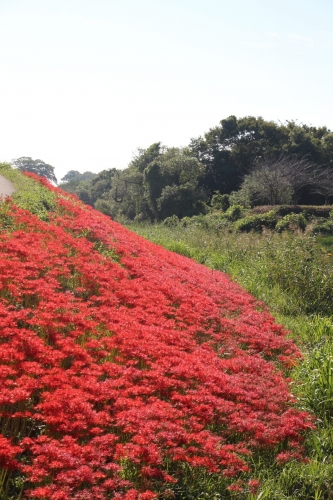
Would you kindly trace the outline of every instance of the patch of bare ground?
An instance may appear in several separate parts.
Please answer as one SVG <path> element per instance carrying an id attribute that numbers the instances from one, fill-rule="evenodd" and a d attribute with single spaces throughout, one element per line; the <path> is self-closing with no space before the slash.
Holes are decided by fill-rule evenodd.
<path id="1" fill-rule="evenodd" d="M 1 175 L 0 176 L 0 198 L 4 198 L 13 194 L 15 190 L 14 186 L 11 182 Z"/>

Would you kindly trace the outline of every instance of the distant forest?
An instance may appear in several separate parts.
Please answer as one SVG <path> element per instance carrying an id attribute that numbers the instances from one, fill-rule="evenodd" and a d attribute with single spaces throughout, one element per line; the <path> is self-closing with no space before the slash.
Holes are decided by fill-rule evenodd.
<path id="1" fill-rule="evenodd" d="M 202 136 L 192 139 L 187 147 L 181 148 L 163 146 L 159 141 L 146 149 L 139 149 L 127 168 L 123 170 L 112 168 L 96 174 L 90 172 L 80 173 L 71 169 L 62 179 L 60 187 L 68 192 L 75 193 L 81 200 L 118 220 L 161 220 L 174 215 L 180 218 L 207 212 L 212 205 L 218 208 L 227 208 L 231 203 L 249 207 L 258 205 L 295 204 L 329 204 L 333 198 L 333 133 L 326 127 L 315 127 L 290 121 L 278 123 L 251 116 L 240 118 L 229 116 Z"/>

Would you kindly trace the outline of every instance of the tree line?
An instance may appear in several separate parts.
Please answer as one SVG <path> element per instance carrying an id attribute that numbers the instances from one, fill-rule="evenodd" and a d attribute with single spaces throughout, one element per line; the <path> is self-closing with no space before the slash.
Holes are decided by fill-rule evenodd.
<path id="1" fill-rule="evenodd" d="M 180 148 L 163 146 L 159 141 L 146 149 L 139 149 L 127 168 L 120 170 L 113 168 L 94 174 L 90 172 L 80 173 L 71 169 L 62 179 L 61 187 L 67 191 L 76 193 L 82 201 L 113 217 L 141 220 L 161 220 L 173 215 L 181 217 L 204 213 L 209 205 L 219 202 L 253 206 L 263 204 L 328 204 L 333 198 L 333 133 L 326 127 L 314 127 L 292 121 L 278 123 L 251 116 L 241 118 L 231 115 L 202 136 L 192 139 L 187 147 Z"/>

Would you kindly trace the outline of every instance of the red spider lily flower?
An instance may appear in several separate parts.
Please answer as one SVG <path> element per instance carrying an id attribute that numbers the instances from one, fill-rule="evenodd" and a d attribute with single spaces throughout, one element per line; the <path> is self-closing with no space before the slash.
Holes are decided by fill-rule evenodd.
<path id="1" fill-rule="evenodd" d="M 160 486 L 175 482 L 184 464 L 224 475 L 231 490 L 257 487 L 254 480 L 246 485 L 236 481 L 238 476 L 249 469 L 249 455 L 264 450 L 285 449 L 277 457 L 278 462 L 303 455 L 302 444 L 304 434 L 312 425 L 309 415 L 291 407 L 294 401 L 288 383 L 277 366 L 294 366 L 301 354 L 266 309 L 228 277 L 146 241 L 43 180 L 38 180 L 54 192 L 57 198 L 57 209 L 46 222 L 10 204 L 11 227 L 0 234 L 0 416 L 2 428 L 0 439 L 0 468 L 17 470 L 27 482 L 25 497 L 47 500 L 98 499 L 153 500 Z"/>

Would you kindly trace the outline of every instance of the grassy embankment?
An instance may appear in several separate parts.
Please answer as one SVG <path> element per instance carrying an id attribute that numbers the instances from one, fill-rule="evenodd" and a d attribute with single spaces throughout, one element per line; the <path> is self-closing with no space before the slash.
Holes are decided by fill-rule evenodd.
<path id="1" fill-rule="evenodd" d="M 292 330 L 293 337 L 304 353 L 304 361 L 291 372 L 293 391 L 297 397 L 299 407 L 313 413 L 317 419 L 317 429 L 309 434 L 306 444 L 309 462 L 301 463 L 294 461 L 282 466 L 274 465 L 263 456 L 254 462 L 255 474 L 262 483 L 258 493 L 229 492 L 228 498 L 253 500 L 272 499 L 278 500 L 287 499 L 322 500 L 332 498 L 333 490 L 333 432 L 331 424 L 333 412 L 333 356 L 332 337 L 333 283 L 332 260 L 329 250 L 329 239 L 324 240 L 327 246 L 324 250 L 316 239 L 308 234 L 284 232 L 280 234 L 266 230 L 264 234 L 231 232 L 227 226 L 218 229 L 198 224 L 185 227 L 179 224 L 170 227 L 160 225 L 148 226 L 130 226 L 137 232 L 169 249 L 190 257 L 214 269 L 226 272 L 257 297 L 268 305 L 278 320 Z M 46 190 L 30 179 L 23 178 L 19 173 L 8 170 L 5 176 L 14 182 L 18 190 L 14 196 L 15 203 L 37 215 L 47 221 L 49 211 L 55 208 L 54 194 Z M 184 473 L 184 488 L 178 490 L 177 500 L 219 499 L 226 498 L 220 493 L 214 475 L 205 474 L 194 477 L 192 469 L 187 485 Z"/>
<path id="2" fill-rule="evenodd" d="M 241 221 L 228 224 L 224 222 L 218 227 L 203 216 L 194 222 L 169 221 L 169 224 L 139 225 L 129 225 L 131 229 L 148 239 L 161 245 L 170 250 L 187 256 L 211 268 L 225 272 L 255 296 L 266 303 L 278 321 L 291 330 L 290 334 L 304 354 L 304 359 L 291 373 L 293 392 L 298 400 L 298 406 L 315 415 L 317 428 L 309 434 L 306 444 L 309 462 L 303 464 L 292 462 L 281 469 L 265 468 L 264 457 L 258 473 L 263 485 L 258 496 L 248 497 L 255 499 L 290 499 L 319 500 L 333 498 L 333 327 L 332 323 L 333 307 L 333 259 L 331 251 L 332 237 L 314 236 L 310 225 L 305 232 L 299 230 L 278 232 L 267 228 L 262 232 L 242 232 L 235 230 L 235 225 L 241 226 Z"/>

